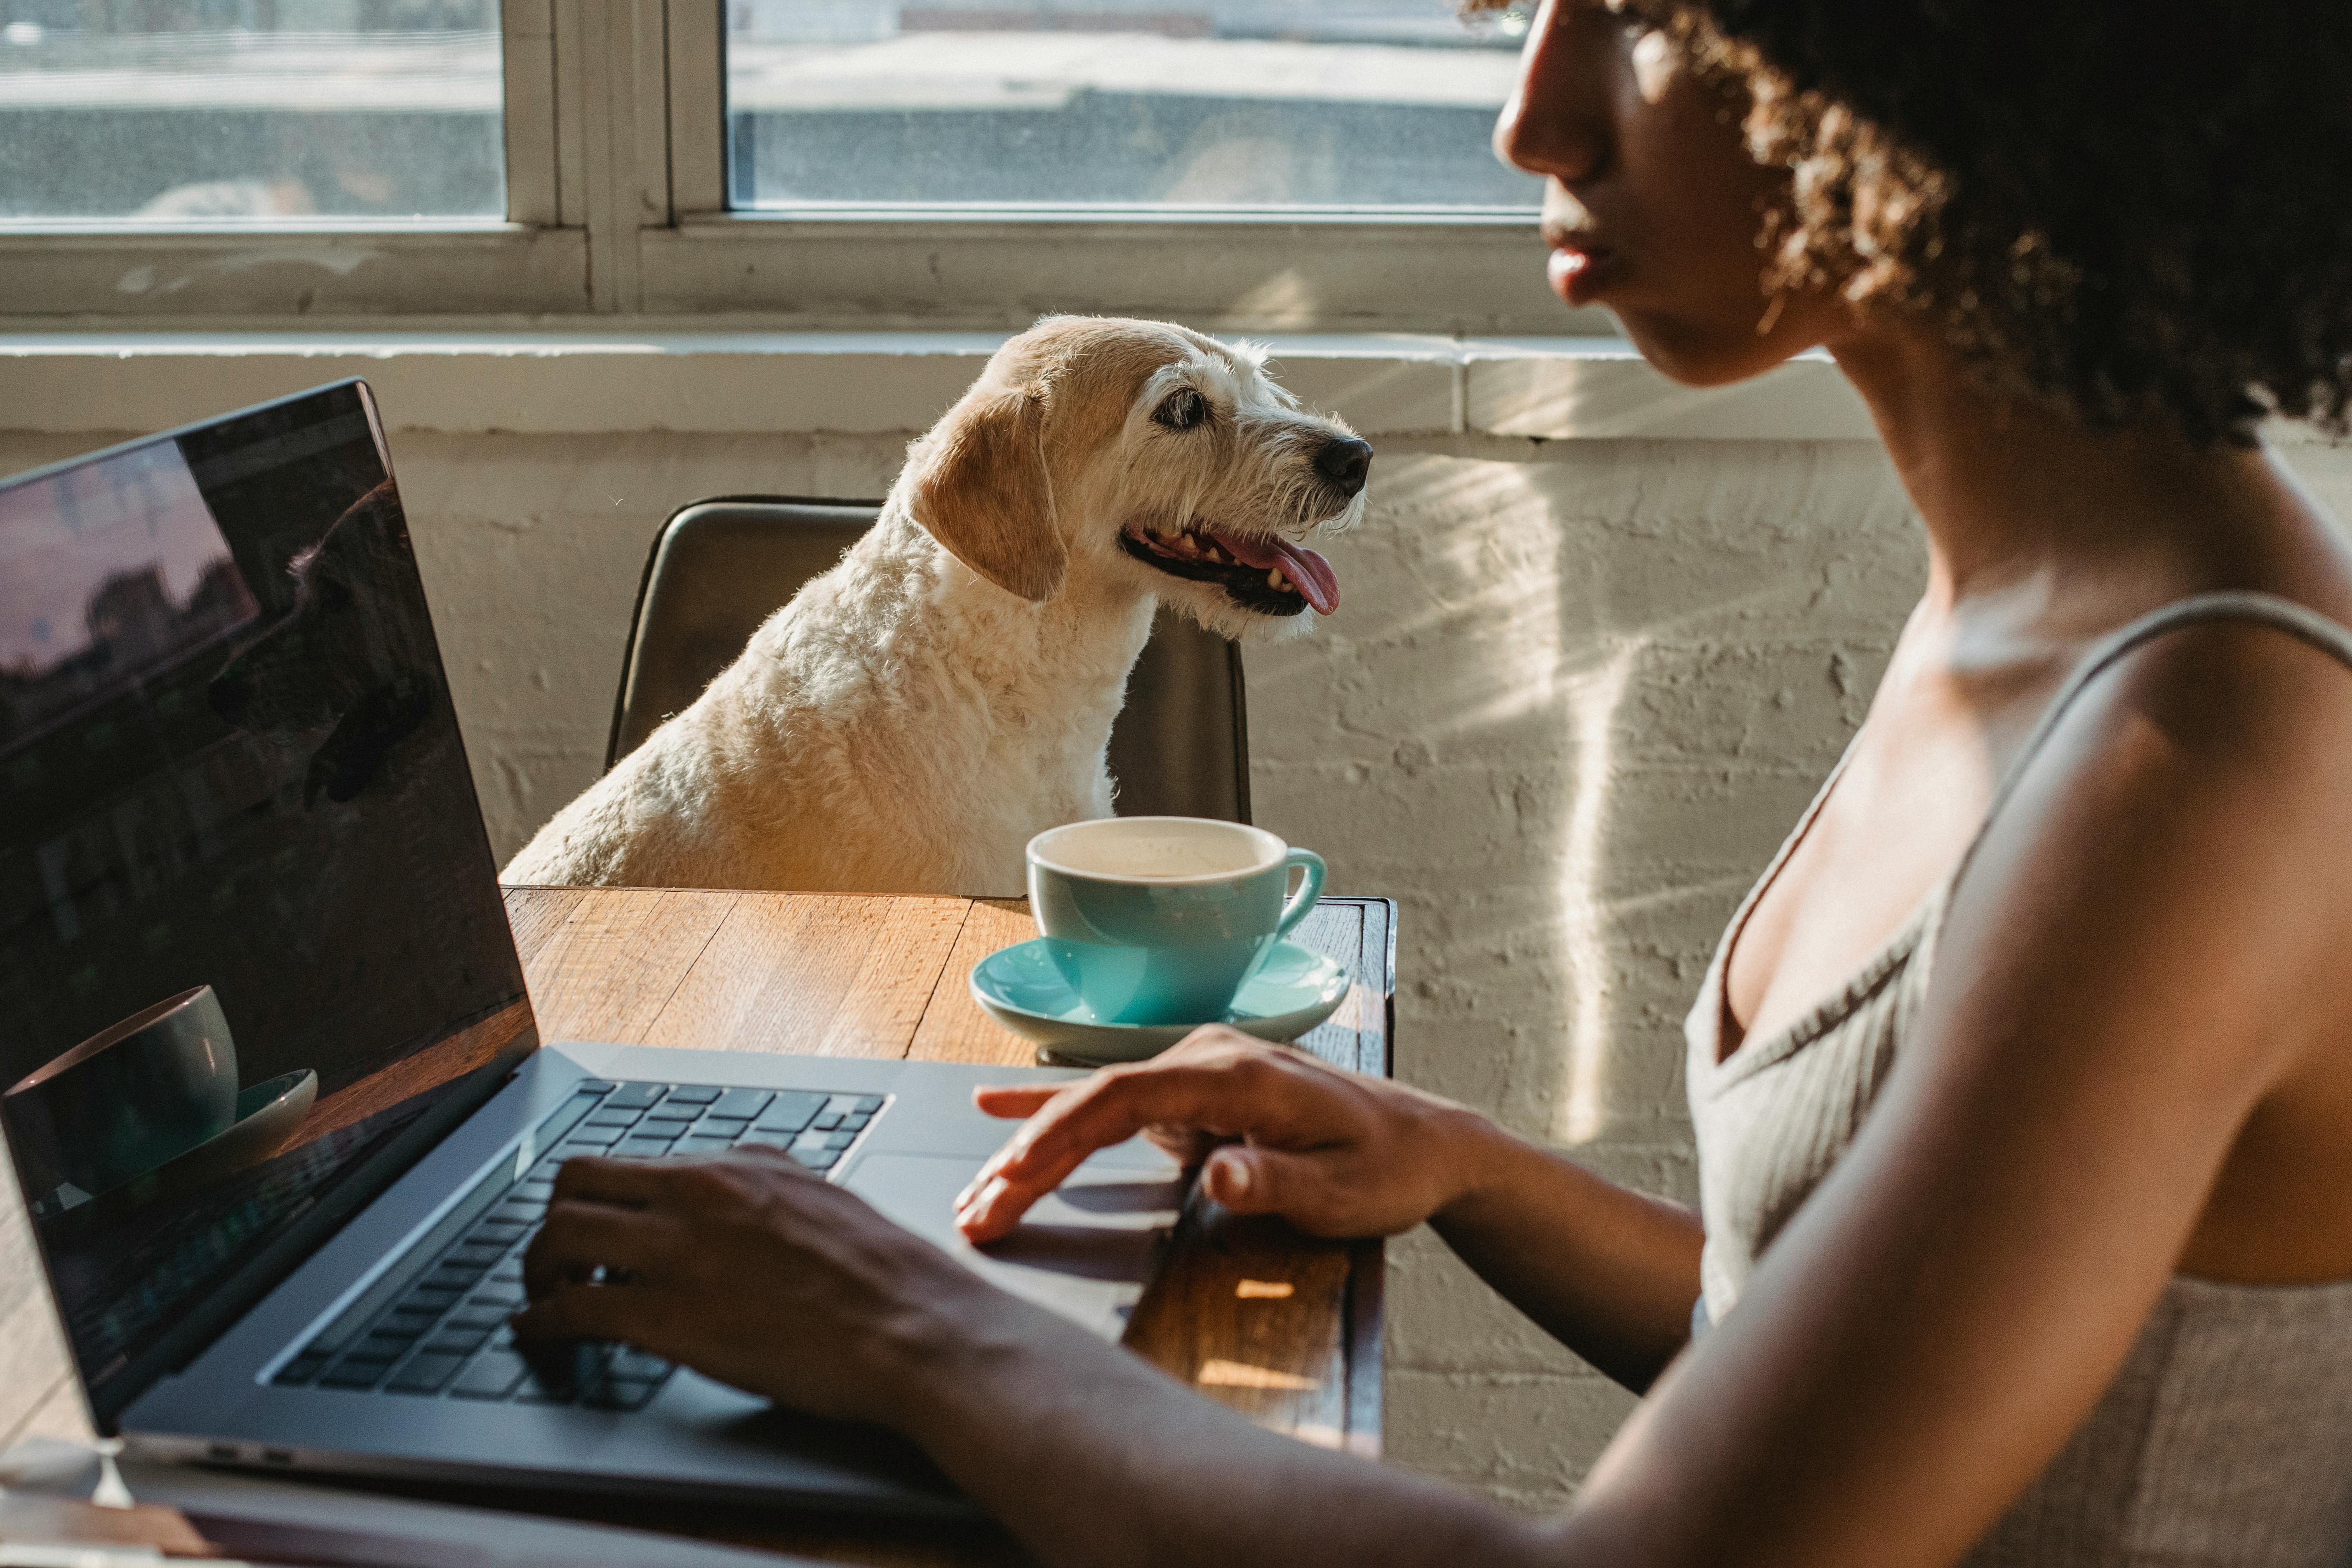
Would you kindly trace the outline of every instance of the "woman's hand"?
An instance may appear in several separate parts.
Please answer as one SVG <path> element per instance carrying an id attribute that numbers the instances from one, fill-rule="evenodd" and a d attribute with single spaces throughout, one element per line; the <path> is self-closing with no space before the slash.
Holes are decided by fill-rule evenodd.
<path id="1" fill-rule="evenodd" d="M 976 1103 L 992 1115 L 1031 1118 L 957 1200 L 958 1225 L 974 1243 L 1008 1234 L 1033 1204 L 1068 1176 L 1091 1153 L 1142 1132 L 1189 1164 L 1206 1163 L 1201 1179 L 1207 1194 L 1234 1212 L 1278 1215 L 1303 1231 L 1324 1237 L 1368 1237 L 1402 1233 L 1468 1192 L 1488 1123 L 1458 1106 L 1401 1085 L 1341 1071 L 1301 1052 L 1266 1045 L 1223 1026 L 1208 1026 L 1148 1063 L 1107 1068 L 1066 1088 L 980 1089 Z"/>
<path id="2" fill-rule="evenodd" d="M 545 1225 L 525 1256 L 526 1286 L 533 1304 L 514 1323 L 520 1337 L 624 1342 L 744 1389 L 819 1415 L 903 1425 L 908 1402 L 939 1376 L 941 1357 L 1018 1305 L 928 1243 L 887 1221 L 859 1198 L 818 1178 L 782 1152 L 749 1145 L 719 1159 L 653 1163 L 580 1157 L 561 1167 Z"/>

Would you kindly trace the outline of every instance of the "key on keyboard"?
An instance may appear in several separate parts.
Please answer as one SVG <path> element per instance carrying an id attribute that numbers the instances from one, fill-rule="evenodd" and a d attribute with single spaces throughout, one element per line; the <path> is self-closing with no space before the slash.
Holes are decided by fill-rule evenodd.
<path id="1" fill-rule="evenodd" d="M 886 1102 L 880 1096 L 589 1079 L 534 1131 L 534 1147 L 547 1152 L 519 1182 L 508 1166 L 488 1175 L 386 1275 L 278 1370 L 273 1384 L 331 1390 L 635 1411 L 651 1403 L 675 1370 L 668 1362 L 625 1347 L 584 1344 L 520 1353 L 505 1321 L 526 1303 L 520 1258 L 553 1196 L 553 1175 L 566 1159 L 583 1154 L 638 1159 L 718 1153 L 747 1141 L 782 1147 L 815 1172 L 831 1171 Z"/>

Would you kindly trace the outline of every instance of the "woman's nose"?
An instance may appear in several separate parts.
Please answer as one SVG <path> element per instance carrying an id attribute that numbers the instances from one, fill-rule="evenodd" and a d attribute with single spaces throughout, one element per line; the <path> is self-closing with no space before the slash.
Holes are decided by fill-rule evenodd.
<path id="1" fill-rule="evenodd" d="M 1609 146 L 1608 91 L 1609 47 L 1620 27 L 1616 18 L 1596 0 L 1544 0 L 1531 24 L 1516 86 L 1500 113 L 1493 136 L 1494 152 L 1506 164 L 1573 184 L 1595 176 L 1606 162 Z"/>

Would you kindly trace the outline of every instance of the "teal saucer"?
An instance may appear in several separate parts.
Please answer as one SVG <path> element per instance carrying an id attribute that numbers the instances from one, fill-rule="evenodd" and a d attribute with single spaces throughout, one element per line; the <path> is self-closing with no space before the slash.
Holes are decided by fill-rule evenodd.
<path id="1" fill-rule="evenodd" d="M 996 1021 L 1055 1056 L 1094 1064 L 1145 1059 L 1185 1038 L 1199 1024 L 1136 1025 L 1101 1021 L 1077 994 L 1052 957 L 1053 939 L 1039 938 L 994 952 L 974 966 L 970 983 L 974 1000 Z M 1331 959 L 1288 942 L 1280 942 L 1240 989 L 1226 1016 L 1213 1020 L 1269 1042 L 1288 1043 L 1324 1022 L 1337 1010 L 1350 987 L 1349 970 Z"/>

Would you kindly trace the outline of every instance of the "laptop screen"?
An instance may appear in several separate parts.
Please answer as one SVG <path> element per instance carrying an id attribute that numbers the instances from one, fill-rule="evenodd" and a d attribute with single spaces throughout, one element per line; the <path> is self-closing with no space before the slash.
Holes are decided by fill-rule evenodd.
<path id="1" fill-rule="evenodd" d="M 0 1123 L 92 1407 L 103 1425 L 158 1373 L 188 1356 L 460 1114 L 535 1043 L 524 987 L 404 518 L 364 386 L 350 382 L 0 484 Z"/>

